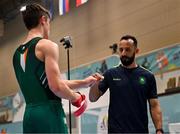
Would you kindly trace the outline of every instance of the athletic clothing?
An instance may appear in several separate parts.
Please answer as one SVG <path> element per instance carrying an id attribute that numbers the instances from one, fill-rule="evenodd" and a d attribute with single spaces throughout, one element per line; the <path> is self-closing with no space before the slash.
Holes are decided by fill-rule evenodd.
<path id="1" fill-rule="evenodd" d="M 157 98 L 157 93 L 156 82 L 153 74 L 145 69 L 139 66 L 135 68 L 130 69 L 126 68 L 121 65 L 120 66 L 107 70 L 104 74 L 104 80 L 100 82 L 99 87 L 99 91 L 100 89 L 104 94 L 109 87 L 110 95 L 110 101 L 108 113 L 109 114 L 108 123 L 108 133 L 148 133 L 148 125 L 147 104 L 147 100 L 153 98 Z"/>
<path id="2" fill-rule="evenodd" d="M 29 132 L 36 133 L 34 132 L 46 133 L 59 132 L 63 133 L 67 133 L 67 127 L 65 123 L 65 114 L 62 107 L 61 100 L 61 99 L 54 94 L 49 88 L 47 79 L 45 71 L 45 63 L 40 61 L 36 56 L 35 53 L 35 48 L 39 40 L 43 39 L 39 37 L 36 37 L 31 40 L 25 44 L 18 47 L 14 53 L 13 62 L 14 69 L 18 83 L 25 99 L 26 105 L 26 107 L 23 122 L 23 131 L 24 133 Z"/>

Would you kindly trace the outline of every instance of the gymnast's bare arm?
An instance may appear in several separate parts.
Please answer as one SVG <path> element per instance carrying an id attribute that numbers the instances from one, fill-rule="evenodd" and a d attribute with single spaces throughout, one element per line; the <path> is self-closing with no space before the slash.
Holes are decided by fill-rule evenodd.
<path id="1" fill-rule="evenodd" d="M 91 76 L 88 77 L 82 80 L 64 80 L 67 85 L 72 89 L 82 88 L 85 87 L 89 87 L 94 84 L 97 80 L 95 77 Z"/>
<path id="2" fill-rule="evenodd" d="M 46 39 L 41 39 L 36 46 L 35 51 L 36 57 L 40 60 L 44 62 L 45 62 L 45 70 L 47 77 L 48 81 L 48 85 L 49 85 L 51 91 L 57 96 L 61 98 L 67 99 L 71 101 L 72 102 L 78 99 L 80 96 L 79 94 L 72 91 L 65 83 L 61 78 L 61 74 L 60 72 L 58 63 L 59 59 L 59 49 L 57 44 L 51 41 Z"/>

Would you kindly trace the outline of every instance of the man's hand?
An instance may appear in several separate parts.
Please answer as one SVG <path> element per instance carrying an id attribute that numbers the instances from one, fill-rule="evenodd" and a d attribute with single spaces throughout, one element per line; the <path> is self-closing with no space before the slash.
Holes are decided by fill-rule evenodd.
<path id="1" fill-rule="evenodd" d="M 104 78 L 101 74 L 97 73 L 93 74 L 92 76 L 98 80 L 96 81 L 100 81 L 104 79 Z"/>

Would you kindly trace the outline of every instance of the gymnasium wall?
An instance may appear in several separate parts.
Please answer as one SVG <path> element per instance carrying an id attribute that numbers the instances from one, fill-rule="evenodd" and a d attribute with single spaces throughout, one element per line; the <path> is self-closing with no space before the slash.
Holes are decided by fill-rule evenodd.
<path id="1" fill-rule="evenodd" d="M 121 36 L 125 34 L 132 34 L 136 36 L 139 42 L 139 47 L 141 50 L 140 54 L 146 53 L 149 51 L 163 47 L 180 42 L 180 1 L 178 0 L 156 0 L 112 0 L 90 0 L 85 4 L 78 8 L 74 8 L 68 13 L 63 16 L 60 16 L 56 13 L 54 18 L 51 24 L 51 34 L 50 39 L 59 44 L 59 40 L 64 36 L 69 35 L 73 37 L 73 47 L 70 51 L 70 59 L 71 67 L 77 66 L 101 59 L 104 57 L 111 55 L 111 51 L 109 48 L 109 46 L 116 42 L 118 42 Z M 20 16 L 17 16 L 14 20 L 5 24 L 4 36 L 0 38 L 0 96 L 7 96 L 16 93 L 19 88 L 16 82 L 12 66 L 12 59 L 13 53 L 15 49 L 22 41 L 24 39 L 27 32 L 23 24 Z M 60 58 L 59 63 L 61 71 L 63 72 L 67 70 L 66 52 L 62 46 L 60 46 Z M 54 0 L 54 5 L 57 12 L 58 6 L 58 1 Z"/>
<path id="2" fill-rule="evenodd" d="M 179 104 L 174 102 L 178 102 L 180 94 L 180 68 L 179 70 L 180 64 L 180 45 L 176 44 L 166 48 L 156 50 L 152 52 L 145 55 L 138 56 L 136 60 L 139 64 L 147 68 L 153 72 L 155 76 L 157 83 L 158 94 L 163 115 L 163 128 L 165 132 L 180 132 L 179 126 L 180 122 L 180 119 L 178 115 L 180 113 Z M 106 133 L 107 129 L 107 115 L 109 100 L 109 90 L 96 102 L 92 103 L 88 101 L 88 107 L 83 115 L 79 118 L 75 118 L 72 115 L 72 123 L 73 133 Z M 24 109 L 25 107 L 25 102 L 20 91 L 16 96 L 12 96 L 8 98 L 4 97 L 0 101 L 3 106 L 1 106 L 1 113 L 0 111 L 1 118 L 0 123 L 4 123 L 0 126 L 0 130 L 5 129 L 9 132 L 22 132 L 22 126 L 21 122 L 23 118 Z M 114 67 L 118 65 L 120 61 L 118 55 L 114 55 L 107 57 L 98 61 L 86 65 L 80 66 L 71 70 L 71 79 L 81 79 L 86 77 L 96 72 L 103 73 L 108 69 Z M 69 102 L 63 99 L 62 104 L 63 102 L 63 107 L 67 116 L 67 120 L 68 122 Z M 83 88 L 79 89 L 81 93 L 85 94 L 88 100 L 89 92 L 89 88 Z M 154 133 L 154 125 L 149 117 L 149 127 L 150 133 Z M 175 85 L 171 83 L 171 87 L 168 87 L 168 82 L 172 77 L 176 79 Z M 72 107 L 71 108 L 72 113 L 78 108 Z M 67 73 L 63 74 L 63 78 L 67 78 Z M 162 59 L 160 63 L 157 59 L 157 55 L 159 59 Z M 13 123 L 6 124 L 11 121 Z M 169 62 L 164 62 L 164 60 L 167 61 Z M 8 110 L 3 110 L 5 108 Z M 175 128 L 175 124 L 177 128 Z"/>

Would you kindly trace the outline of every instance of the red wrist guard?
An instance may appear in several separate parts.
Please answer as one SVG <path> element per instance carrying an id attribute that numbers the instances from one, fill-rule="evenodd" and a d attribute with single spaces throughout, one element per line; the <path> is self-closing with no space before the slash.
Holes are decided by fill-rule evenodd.
<path id="1" fill-rule="evenodd" d="M 76 101 L 72 102 L 72 105 L 76 107 L 80 107 L 82 102 L 85 100 L 85 95 L 83 95 L 79 92 L 76 92 L 80 94 L 80 96 Z"/>

